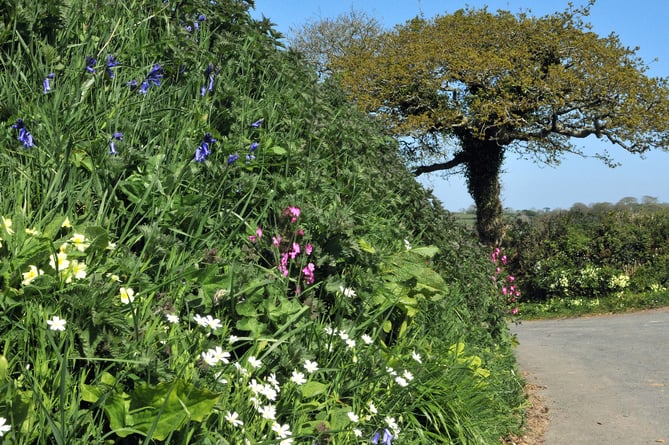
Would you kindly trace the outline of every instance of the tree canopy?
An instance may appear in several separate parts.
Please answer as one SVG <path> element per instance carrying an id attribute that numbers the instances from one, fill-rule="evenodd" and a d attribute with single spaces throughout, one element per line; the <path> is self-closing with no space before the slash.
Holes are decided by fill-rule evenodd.
<path id="1" fill-rule="evenodd" d="M 594 136 L 633 153 L 642 153 L 653 148 L 667 149 L 669 145 L 669 91 L 667 79 L 646 76 L 647 67 L 636 53 L 637 49 L 624 46 L 617 35 L 598 36 L 583 19 L 589 14 L 591 3 L 586 7 L 574 8 L 540 17 L 503 11 L 491 12 L 486 9 L 465 9 L 431 19 L 418 17 L 372 38 L 359 40 L 344 55 L 332 54 L 330 64 L 338 79 L 358 106 L 382 120 L 389 131 L 403 142 L 403 152 L 417 174 L 461 168 L 467 178 L 469 191 L 477 207 L 477 227 L 481 241 L 493 245 L 501 239 L 502 230 L 499 174 L 506 154 L 510 151 L 550 164 L 557 164 L 565 153 L 584 154 L 574 140 Z M 604 152 L 594 154 L 612 166 L 611 156 Z"/>

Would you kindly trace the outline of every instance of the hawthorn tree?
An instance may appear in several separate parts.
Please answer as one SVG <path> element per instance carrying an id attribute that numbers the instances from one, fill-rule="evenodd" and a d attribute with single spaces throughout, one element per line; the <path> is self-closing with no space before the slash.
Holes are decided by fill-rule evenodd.
<path id="1" fill-rule="evenodd" d="M 459 168 L 466 175 L 468 190 L 476 203 L 478 232 L 481 242 L 493 245 L 499 243 L 503 235 L 499 176 L 506 154 L 512 152 L 550 164 L 557 164 L 565 153 L 584 154 L 574 141 L 591 135 L 634 153 L 642 153 L 652 148 L 668 149 L 669 145 L 669 91 L 667 78 L 653 78 L 646 75 L 647 66 L 636 54 L 637 48 L 624 47 L 617 35 L 597 36 L 584 20 L 592 4 L 540 17 L 505 11 L 490 12 L 486 9 L 466 9 L 431 19 L 416 18 L 389 31 L 351 43 L 343 54 L 330 54 L 330 66 L 341 84 L 359 106 L 384 122 L 389 131 L 401 141 L 401 147 L 416 175 Z M 612 158 L 605 152 L 593 154 L 613 166 Z"/>

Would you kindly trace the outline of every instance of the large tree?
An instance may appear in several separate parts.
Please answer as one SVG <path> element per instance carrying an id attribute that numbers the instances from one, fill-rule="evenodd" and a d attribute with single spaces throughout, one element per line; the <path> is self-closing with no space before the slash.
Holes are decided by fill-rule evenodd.
<path id="1" fill-rule="evenodd" d="M 342 84 L 358 105 L 384 121 L 388 129 L 402 141 L 402 147 L 416 175 L 459 168 L 464 173 L 477 209 L 477 228 L 481 241 L 488 244 L 498 244 L 503 234 L 499 176 L 506 154 L 511 151 L 548 163 L 557 163 L 566 152 L 584 154 L 575 141 L 592 135 L 634 153 L 642 153 L 652 148 L 668 149 L 669 145 L 669 91 L 667 78 L 652 78 L 646 75 L 647 66 L 636 54 L 637 49 L 624 46 L 615 34 L 604 37 L 596 35 L 585 21 L 592 3 L 583 8 L 574 8 L 542 17 L 483 9 L 466 9 L 431 19 L 417 18 L 373 38 L 360 40 L 345 54 L 331 54 L 330 65 Z M 593 154 L 610 163 L 613 159 L 605 152 Z"/>

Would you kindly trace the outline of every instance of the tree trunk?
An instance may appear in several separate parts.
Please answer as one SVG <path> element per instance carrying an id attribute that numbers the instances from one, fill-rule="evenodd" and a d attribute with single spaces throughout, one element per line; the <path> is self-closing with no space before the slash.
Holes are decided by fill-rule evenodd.
<path id="1" fill-rule="evenodd" d="M 465 164 L 468 190 L 474 200 L 477 212 L 476 223 L 476 228 L 481 242 L 489 246 L 496 246 L 501 243 L 503 236 L 503 219 L 502 204 L 500 198 L 500 189 L 499 176 L 504 156 L 504 148 L 495 142 L 472 138 L 462 138 L 462 147 L 467 159 Z"/>

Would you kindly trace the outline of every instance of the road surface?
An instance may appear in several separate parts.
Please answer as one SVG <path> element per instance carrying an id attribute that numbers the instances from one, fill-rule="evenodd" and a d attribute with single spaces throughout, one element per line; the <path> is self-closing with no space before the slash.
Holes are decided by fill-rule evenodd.
<path id="1" fill-rule="evenodd" d="M 635 445 L 669 443 L 669 308 L 608 316 L 541 321 L 525 321 L 511 329 L 518 339 L 517 357 L 520 369 L 528 373 L 527 382 L 547 387 L 542 393 L 549 409 L 550 423 L 545 439 L 545 445 Z"/>

